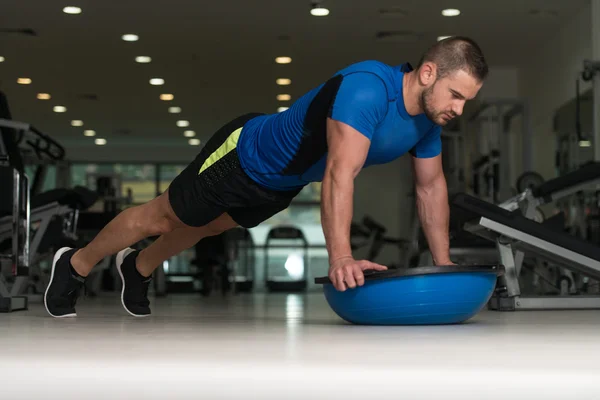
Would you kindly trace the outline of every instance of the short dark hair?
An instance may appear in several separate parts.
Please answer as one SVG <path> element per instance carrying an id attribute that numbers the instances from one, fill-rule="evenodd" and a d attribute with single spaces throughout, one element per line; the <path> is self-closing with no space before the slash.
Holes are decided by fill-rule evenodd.
<path id="1" fill-rule="evenodd" d="M 483 82 L 487 76 L 488 72 L 488 67 L 481 49 L 475 41 L 467 37 L 461 36 L 453 36 L 439 41 L 428 49 L 423 55 L 419 63 L 417 68 L 419 68 L 426 62 L 434 62 L 437 66 L 437 79 L 440 79 L 458 70 L 464 70 L 479 81 Z"/>

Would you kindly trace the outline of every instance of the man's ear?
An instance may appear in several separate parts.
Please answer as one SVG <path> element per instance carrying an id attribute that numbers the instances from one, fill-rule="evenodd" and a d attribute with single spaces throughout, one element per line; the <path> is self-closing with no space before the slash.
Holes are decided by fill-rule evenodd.
<path id="1" fill-rule="evenodd" d="M 437 75 L 437 65 L 432 62 L 424 62 L 419 69 L 419 77 L 420 83 L 424 86 L 428 86 L 434 83 L 436 79 Z"/>

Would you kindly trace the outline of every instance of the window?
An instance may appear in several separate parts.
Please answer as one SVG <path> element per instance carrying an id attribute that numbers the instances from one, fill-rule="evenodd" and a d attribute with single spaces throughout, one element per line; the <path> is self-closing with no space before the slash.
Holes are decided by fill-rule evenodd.
<path id="1" fill-rule="evenodd" d="M 188 165 L 159 165 L 159 193 L 164 193 L 168 188 L 170 184 Z"/>
<path id="2" fill-rule="evenodd" d="M 37 165 L 25 165 L 25 173 L 29 180 L 30 189 L 33 186 L 36 172 L 40 168 L 45 168 L 46 170 L 43 182 L 40 188 L 39 194 L 56 188 L 56 166 L 52 165 L 39 166 Z"/>
<path id="3" fill-rule="evenodd" d="M 125 198 L 131 193 L 131 203 L 136 204 L 145 203 L 156 197 L 156 166 L 152 164 L 74 164 L 71 168 L 71 186 L 79 185 L 84 186 L 92 190 L 98 190 L 98 184 L 100 181 L 103 186 L 109 185 L 114 191 L 114 195 L 118 197 Z"/>

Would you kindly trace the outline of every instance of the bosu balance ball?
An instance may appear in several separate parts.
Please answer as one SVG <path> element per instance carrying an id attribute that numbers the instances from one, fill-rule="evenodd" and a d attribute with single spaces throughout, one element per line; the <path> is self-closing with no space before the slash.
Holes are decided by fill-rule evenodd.
<path id="1" fill-rule="evenodd" d="M 471 318 L 484 308 L 494 292 L 498 276 L 504 274 L 504 267 L 500 265 L 452 265 L 448 266 L 430 266 L 402 269 L 394 269 L 383 271 L 364 271 L 365 285 L 343 291 L 337 291 L 328 277 L 315 278 L 315 283 L 323 285 L 324 295 L 329 305 L 338 316 L 351 323 L 365 325 L 411 325 L 454 324 L 463 322 Z"/>

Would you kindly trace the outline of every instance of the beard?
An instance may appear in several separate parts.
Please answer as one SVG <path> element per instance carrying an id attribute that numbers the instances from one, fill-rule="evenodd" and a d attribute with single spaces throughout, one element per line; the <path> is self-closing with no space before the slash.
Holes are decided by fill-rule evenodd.
<path id="1" fill-rule="evenodd" d="M 440 118 L 443 112 L 439 112 L 434 108 L 433 104 L 433 92 L 435 83 L 428 88 L 424 89 L 420 97 L 421 108 L 423 109 L 426 116 L 429 120 L 437 124 L 444 124 L 445 126 L 446 121 Z"/>
<path id="2" fill-rule="evenodd" d="M 433 91 L 434 84 L 429 87 L 421 92 L 421 109 L 425 112 L 425 116 L 431 121 L 436 122 L 438 114 L 433 107 L 432 103 Z"/>

